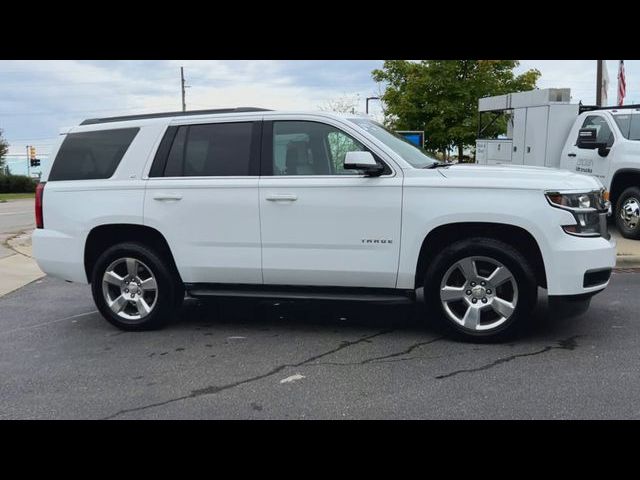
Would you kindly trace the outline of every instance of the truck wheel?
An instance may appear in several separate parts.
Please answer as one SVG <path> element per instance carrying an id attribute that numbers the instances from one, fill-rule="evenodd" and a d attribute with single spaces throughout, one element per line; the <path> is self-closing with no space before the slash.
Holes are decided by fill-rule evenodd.
<path id="1" fill-rule="evenodd" d="M 528 320 L 537 301 L 537 283 L 532 269 L 525 258 L 513 247 L 503 242 L 491 238 L 477 237 L 456 242 L 444 249 L 427 269 L 425 276 L 425 287 L 424 291 L 427 308 L 448 331 L 465 340 L 501 340 L 512 334 Z"/>
<path id="2" fill-rule="evenodd" d="M 633 239 L 640 239 L 640 188 L 636 187 L 629 187 L 623 191 L 616 204 L 616 209 L 615 216 L 617 226 L 623 237 Z"/>
<path id="3" fill-rule="evenodd" d="M 92 293 L 96 306 L 106 320 L 122 330 L 135 331 L 156 329 L 161 327 L 170 320 L 181 303 L 179 297 L 182 291 L 176 283 L 175 276 L 158 254 L 151 249 L 139 243 L 122 243 L 109 248 L 98 258 L 92 274 Z"/>

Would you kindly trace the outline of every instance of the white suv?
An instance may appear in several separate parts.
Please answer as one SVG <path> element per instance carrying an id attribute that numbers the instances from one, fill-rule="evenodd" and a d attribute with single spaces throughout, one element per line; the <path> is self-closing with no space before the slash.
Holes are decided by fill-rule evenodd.
<path id="1" fill-rule="evenodd" d="M 606 288 L 615 260 L 615 245 L 606 231 L 607 204 L 600 181 L 590 176 L 543 168 L 441 164 L 369 118 L 321 113 L 289 113 L 250 108 L 144 115 L 88 120 L 66 131 L 51 156 L 55 159 L 38 188 L 36 206 L 37 228 L 33 236 L 34 254 L 43 272 L 73 282 L 91 283 L 96 305 L 107 320 L 126 331 L 158 327 L 174 316 L 184 297 L 246 296 L 412 302 L 421 287 L 431 316 L 462 336 L 489 338 L 502 336 L 527 320 L 536 302 L 538 285 L 554 297 L 586 298 Z"/>

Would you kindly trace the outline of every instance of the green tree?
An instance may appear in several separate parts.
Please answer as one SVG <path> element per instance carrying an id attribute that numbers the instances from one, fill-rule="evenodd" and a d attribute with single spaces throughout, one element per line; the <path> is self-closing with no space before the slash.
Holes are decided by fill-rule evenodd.
<path id="1" fill-rule="evenodd" d="M 8 152 L 9 145 L 3 137 L 3 132 L 0 128 L 0 174 L 6 173 L 5 172 L 5 156 Z"/>
<path id="2" fill-rule="evenodd" d="M 513 71 L 520 63 L 514 60 L 425 60 L 418 62 L 402 60 L 384 61 L 384 66 L 371 72 L 375 81 L 385 83 L 383 98 L 386 109 L 385 123 L 392 128 L 406 130 L 425 130 L 426 149 L 443 152 L 457 146 L 460 161 L 464 147 L 475 144 L 478 121 L 478 98 L 534 89 L 541 74 L 536 68 L 516 76 Z M 495 135 L 504 128 L 505 122 L 495 123 L 487 133 Z"/>

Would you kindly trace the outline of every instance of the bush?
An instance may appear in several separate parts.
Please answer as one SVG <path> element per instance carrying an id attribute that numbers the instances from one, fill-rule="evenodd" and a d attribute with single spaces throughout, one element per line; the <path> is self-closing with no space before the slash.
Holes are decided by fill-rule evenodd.
<path id="1" fill-rule="evenodd" d="M 37 181 L 26 176 L 20 175 L 0 175 L 0 193 L 30 193 L 35 192 Z"/>

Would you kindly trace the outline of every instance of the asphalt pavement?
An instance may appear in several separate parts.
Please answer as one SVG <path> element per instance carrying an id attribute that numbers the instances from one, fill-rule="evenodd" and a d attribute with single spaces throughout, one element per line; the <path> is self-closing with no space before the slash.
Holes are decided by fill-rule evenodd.
<path id="1" fill-rule="evenodd" d="M 0 419 L 199 419 L 640 419 L 640 297 L 640 275 L 634 271 L 615 272 L 608 290 L 593 299 L 589 311 L 579 316 L 561 315 L 542 298 L 534 325 L 519 338 L 504 344 L 475 344 L 452 341 L 424 321 L 425 313 L 410 307 L 315 302 L 263 303 L 243 300 L 204 304 L 189 301 L 174 324 L 155 332 L 127 333 L 115 329 L 96 313 L 88 287 L 45 277 L 0 299 Z"/>

